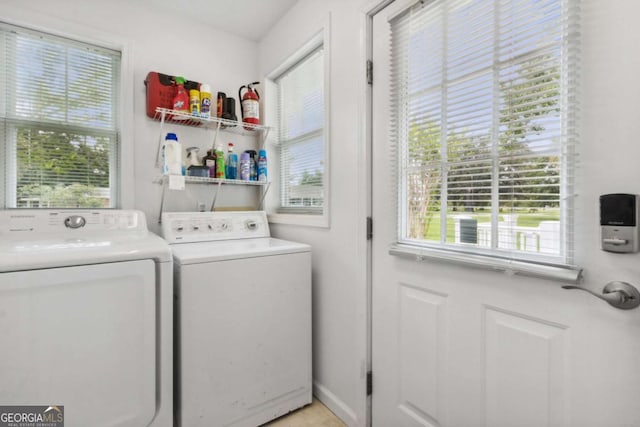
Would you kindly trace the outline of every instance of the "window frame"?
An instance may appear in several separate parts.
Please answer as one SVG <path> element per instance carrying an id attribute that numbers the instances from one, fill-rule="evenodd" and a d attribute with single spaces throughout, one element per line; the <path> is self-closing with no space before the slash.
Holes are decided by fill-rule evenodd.
<path id="1" fill-rule="evenodd" d="M 571 176 L 564 175 L 567 169 L 567 156 L 562 155 L 560 163 L 562 178 L 559 196 L 561 200 L 560 217 L 561 224 L 560 239 L 561 252 L 559 256 L 550 256 L 500 249 L 492 239 L 490 248 L 447 242 L 442 230 L 446 230 L 446 222 L 441 219 L 448 218 L 447 211 L 442 212 L 442 204 L 437 202 L 440 209 L 441 227 L 440 241 L 413 239 L 408 237 L 407 228 L 409 223 L 407 201 L 408 193 L 407 176 L 400 163 L 397 165 L 396 186 L 399 195 L 397 209 L 397 242 L 390 248 L 389 254 L 417 260 L 430 259 L 447 261 L 486 268 L 549 278 L 572 282 L 579 280 L 582 269 L 572 265 L 573 259 L 570 251 L 573 245 L 571 230 L 576 213 L 573 208 Z M 577 78 L 579 67 L 579 61 L 574 61 L 575 68 L 568 69 L 566 78 L 576 80 L 571 86 L 569 92 L 565 91 L 559 98 L 561 123 L 566 124 L 567 118 L 567 104 L 570 97 L 575 97 L 579 85 Z M 400 139 L 401 130 L 395 129 L 396 138 L 396 146 L 399 162 L 407 153 L 403 150 L 408 150 L 408 142 Z M 565 57 L 568 53 L 567 41 L 563 40 L 559 46 L 562 56 L 563 67 L 567 66 Z M 494 206 L 491 202 L 492 227 L 496 227 L 498 205 Z M 577 144 L 575 132 L 567 138 L 572 139 L 568 144 L 571 150 L 575 150 Z M 441 168 L 446 167 L 450 162 L 445 158 L 437 161 Z M 439 193 L 447 188 L 446 183 L 440 182 L 437 189 Z M 494 167 L 491 178 L 493 182 L 500 180 Z M 491 160 L 494 164 L 500 158 L 496 153 L 492 153 Z M 413 7 L 413 5 L 394 15 L 398 16 Z M 560 149 L 563 153 L 567 147 L 564 143 Z M 562 7 L 566 7 L 565 0 L 560 0 Z M 495 236 L 498 228 L 491 233 Z M 575 156 L 570 161 L 577 162 Z M 445 180 L 446 174 L 439 179 Z M 567 38 L 576 36 L 572 33 Z M 492 67 L 497 66 L 494 60 Z"/>
<path id="2" fill-rule="evenodd" d="M 330 59 L 330 25 L 328 17 L 321 28 L 291 54 L 277 67 L 266 75 L 264 95 L 265 105 L 265 123 L 274 128 L 267 140 L 267 148 L 271 170 L 278 170 L 278 174 L 272 174 L 272 188 L 277 190 L 271 192 L 265 200 L 265 205 L 269 221 L 273 223 L 330 228 L 330 184 L 331 180 L 330 149 L 331 132 L 330 119 L 331 82 L 330 75 L 331 64 Z M 279 159 L 280 151 L 277 130 L 279 126 L 277 112 L 279 108 L 278 101 L 279 94 L 277 82 L 278 78 L 301 62 L 314 54 L 318 49 L 322 49 L 323 65 L 324 100 L 324 124 L 322 131 L 324 158 L 323 185 L 323 204 L 322 209 L 315 209 L 288 207 L 283 208 L 280 202 L 281 198 L 280 167 Z"/>
<path id="3" fill-rule="evenodd" d="M 294 198 L 289 197 L 289 205 L 285 206 L 283 202 L 285 201 L 285 192 L 290 191 L 290 187 L 286 185 L 283 179 L 284 168 L 281 161 L 279 170 L 280 176 L 280 190 L 279 196 L 280 202 L 276 213 L 289 214 L 294 213 L 310 215 L 321 215 L 323 212 L 325 185 L 323 179 L 323 185 L 321 186 L 323 198 L 323 205 L 315 207 L 307 197 L 299 197 L 300 205 L 293 205 L 291 202 Z M 285 141 L 281 140 L 278 141 L 278 150 L 280 159 L 282 159 L 283 151 L 302 145 L 315 139 L 320 137 L 324 147 L 325 130 L 323 117 L 323 122 L 321 126 L 289 139 Z M 320 45 L 305 56 L 301 58 L 288 68 L 279 76 L 274 80 L 278 89 L 278 99 L 280 99 L 282 94 L 280 81 L 288 74 L 295 71 L 299 67 L 305 65 L 306 61 L 313 59 L 317 55 L 323 59 L 323 45 Z M 327 163 L 323 161 L 323 166 Z"/>
<path id="4" fill-rule="evenodd" d="M 118 110 L 115 133 L 117 141 L 110 155 L 110 171 L 115 167 L 116 173 L 110 172 L 111 206 L 106 208 L 52 208 L 69 210 L 104 209 L 134 209 L 135 186 L 123 184 L 134 181 L 134 160 L 133 131 L 134 101 L 131 95 L 134 87 L 132 46 L 130 41 L 118 35 L 64 21 L 55 17 L 35 14 L 29 16 L 28 22 L 23 18 L 3 17 L 0 22 L 12 26 L 21 27 L 28 31 L 40 33 L 102 48 L 120 52 L 119 75 L 119 89 L 116 102 L 112 104 L 112 108 Z M 22 209 L 20 208 L 7 208 L 11 192 L 15 199 L 16 188 L 8 189 L 8 179 L 3 175 L 0 179 L 0 201 L 5 209 Z M 7 145 L 0 150 L 0 160 L 3 165 L 9 166 L 11 147 Z M 50 127 L 52 123 L 42 122 L 34 122 L 35 126 Z M 64 128 L 72 131 L 76 128 L 71 125 Z M 2 113 L 6 115 L 5 106 L 1 105 Z M 11 15 L 11 7 L 6 14 Z M 13 160 L 15 176 L 15 158 Z M 0 90 L 5 91 L 3 85 Z"/>

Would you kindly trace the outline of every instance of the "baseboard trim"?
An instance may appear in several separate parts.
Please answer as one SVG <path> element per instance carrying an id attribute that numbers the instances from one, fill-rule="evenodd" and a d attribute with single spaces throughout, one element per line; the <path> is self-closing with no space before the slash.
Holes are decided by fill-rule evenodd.
<path id="1" fill-rule="evenodd" d="M 353 427 L 358 426 L 358 418 L 354 411 L 346 404 L 334 394 L 322 385 L 314 381 L 313 384 L 313 395 L 320 401 L 339 418 L 348 426 Z"/>

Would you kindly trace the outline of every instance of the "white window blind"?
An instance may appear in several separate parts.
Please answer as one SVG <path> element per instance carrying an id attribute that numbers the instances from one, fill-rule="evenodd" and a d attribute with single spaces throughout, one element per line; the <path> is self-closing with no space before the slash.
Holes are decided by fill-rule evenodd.
<path id="1" fill-rule="evenodd" d="M 0 108 L 0 134 L 2 149 L 3 172 L 1 189 L 5 207 L 53 207 L 64 208 L 115 207 L 117 199 L 117 181 L 119 122 L 118 111 L 120 87 L 120 52 L 48 34 L 6 24 L 0 22 L 0 90 L 2 97 Z"/>
<path id="2" fill-rule="evenodd" d="M 324 88 L 324 70 L 323 49 L 319 48 L 294 65 L 275 80 L 278 88 L 280 177 L 280 207 L 277 212 L 296 213 L 322 214 L 325 203 L 325 181 Z"/>
<path id="3" fill-rule="evenodd" d="M 435 0 L 419 2 L 391 20 L 391 65 L 393 120 L 392 140 L 397 151 L 399 243 L 543 263 L 567 265 L 572 263 L 573 185 L 576 161 L 576 79 L 578 59 L 577 3 L 566 0 Z"/>

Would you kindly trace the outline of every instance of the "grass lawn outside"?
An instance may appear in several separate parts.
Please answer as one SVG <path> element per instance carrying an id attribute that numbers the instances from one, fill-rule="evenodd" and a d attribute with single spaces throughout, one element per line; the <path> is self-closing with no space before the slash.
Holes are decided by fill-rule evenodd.
<path id="1" fill-rule="evenodd" d="M 560 221 L 560 209 L 547 209 L 536 212 L 526 212 L 516 213 L 517 217 L 517 226 L 522 227 L 528 227 L 537 228 L 542 221 Z M 483 212 L 481 213 L 464 213 L 449 211 L 447 217 L 447 236 L 446 241 L 450 243 L 454 243 L 455 233 L 455 225 L 454 216 L 459 215 L 463 215 L 475 219 L 480 223 L 487 223 L 491 222 L 491 214 Z M 440 217 L 439 212 L 434 212 L 429 220 L 425 225 L 425 240 L 440 242 Z M 500 214 L 499 219 L 500 222 L 504 221 L 504 214 Z"/>

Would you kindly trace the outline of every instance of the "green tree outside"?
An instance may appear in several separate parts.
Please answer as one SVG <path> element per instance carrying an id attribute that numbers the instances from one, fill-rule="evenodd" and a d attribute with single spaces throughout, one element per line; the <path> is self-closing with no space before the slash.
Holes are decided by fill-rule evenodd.
<path id="1" fill-rule="evenodd" d="M 518 226 L 535 227 L 542 221 L 559 220 L 560 160 L 557 156 L 539 154 L 529 140 L 545 133 L 544 119 L 559 115 L 559 69 L 544 67 L 549 56 L 542 56 L 521 65 L 516 72 L 517 77 L 513 82 L 500 84 L 501 98 L 499 116 L 498 153 L 502 159 L 499 165 L 499 211 L 503 213 L 518 213 Z M 454 240 L 454 222 L 451 215 L 464 213 L 473 215 L 479 222 L 490 222 L 493 163 L 491 155 L 491 134 L 471 136 L 466 129 L 459 129 L 449 122 L 446 139 L 447 153 L 447 241 Z M 442 129 L 439 122 L 424 120 L 410 124 L 407 141 L 407 184 L 408 238 L 437 241 L 441 240 L 440 189 L 442 185 L 441 162 Z"/>

